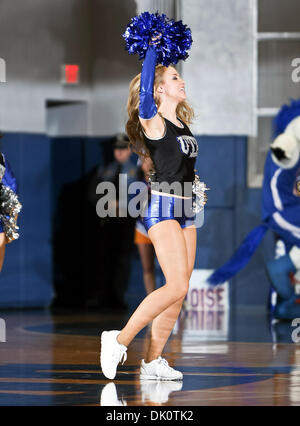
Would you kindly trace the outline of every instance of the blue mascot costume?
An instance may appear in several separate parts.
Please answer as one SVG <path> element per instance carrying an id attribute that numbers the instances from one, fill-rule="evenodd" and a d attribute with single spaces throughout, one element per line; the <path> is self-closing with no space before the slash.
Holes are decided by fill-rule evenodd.
<path id="1" fill-rule="evenodd" d="M 274 317 L 280 319 L 292 319 L 300 316 L 300 200 L 300 99 L 291 101 L 290 105 L 283 105 L 273 122 L 274 139 L 266 158 L 262 194 L 262 217 L 263 223 L 250 232 L 231 259 L 208 278 L 208 282 L 213 285 L 220 284 L 233 276 L 247 264 L 269 228 L 274 232 L 277 240 L 276 247 L 276 257 L 268 263 L 267 268 L 273 290 L 278 298 L 274 308 Z"/>

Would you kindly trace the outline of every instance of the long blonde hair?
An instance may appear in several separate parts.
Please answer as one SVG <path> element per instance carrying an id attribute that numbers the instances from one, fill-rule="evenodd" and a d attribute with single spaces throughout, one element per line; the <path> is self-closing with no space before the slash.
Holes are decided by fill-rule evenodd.
<path id="1" fill-rule="evenodd" d="M 149 153 L 144 141 L 142 127 L 139 118 L 139 107 L 140 99 L 139 97 L 141 72 L 131 80 L 129 88 L 129 95 L 127 104 L 128 120 L 126 124 L 126 132 L 129 138 L 131 146 L 134 152 L 144 157 L 148 157 Z M 192 108 L 186 100 L 184 100 L 178 104 L 176 111 L 177 116 L 188 125 L 190 125 L 194 116 L 194 112 Z M 154 91 L 154 98 L 158 109 L 160 102 L 158 96 L 155 96 L 156 88 L 163 82 L 163 75 L 166 70 L 166 67 L 162 65 L 157 65 L 155 70 Z"/>

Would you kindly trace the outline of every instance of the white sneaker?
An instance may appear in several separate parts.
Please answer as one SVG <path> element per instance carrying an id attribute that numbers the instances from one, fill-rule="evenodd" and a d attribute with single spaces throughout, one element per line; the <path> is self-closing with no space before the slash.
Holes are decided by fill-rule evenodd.
<path id="1" fill-rule="evenodd" d="M 126 351 L 127 347 L 117 342 L 117 337 L 121 332 L 117 330 L 113 330 L 111 331 L 104 331 L 101 336 L 101 349 L 100 360 L 102 371 L 105 376 L 110 379 L 114 379 L 116 374 L 117 366 L 123 357 L 123 365 L 127 358 Z"/>
<path id="2" fill-rule="evenodd" d="M 110 382 L 102 389 L 100 403 L 101 406 L 127 406 L 127 402 L 122 400 L 119 400 L 118 397 L 116 387 L 114 383 Z"/>
<path id="3" fill-rule="evenodd" d="M 140 385 L 141 383 L 141 388 L 142 400 L 143 402 L 150 401 L 156 403 L 164 403 L 168 402 L 169 398 L 169 394 L 174 391 L 180 391 L 182 388 L 182 382 L 166 381 L 161 381 L 145 380 L 141 380 Z"/>
<path id="4" fill-rule="evenodd" d="M 183 380 L 183 374 L 179 371 L 176 370 L 169 366 L 168 361 L 161 357 L 158 358 L 146 364 L 143 359 L 141 363 L 140 374 L 140 379 L 169 380 Z"/>

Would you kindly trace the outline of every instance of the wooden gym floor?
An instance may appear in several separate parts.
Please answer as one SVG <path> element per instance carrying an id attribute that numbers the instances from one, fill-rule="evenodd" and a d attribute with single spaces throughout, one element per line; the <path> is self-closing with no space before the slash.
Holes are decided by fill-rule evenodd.
<path id="1" fill-rule="evenodd" d="M 252 310 L 226 313 L 183 312 L 166 347 L 165 356 L 171 365 L 184 372 L 184 382 L 141 382 L 138 373 L 140 359 L 144 356 L 149 330 L 145 330 L 138 335 L 129 347 L 127 363 L 120 365 L 115 381 L 109 381 L 102 375 L 99 365 L 100 333 L 104 330 L 120 329 L 130 314 L 100 313 L 96 311 L 68 311 L 62 312 L 25 310 L 21 311 L 1 311 L 2 325 L 0 349 L 0 406 L 65 405 L 190 406 L 219 406 L 300 405 L 300 343 L 292 343 L 291 336 L 293 329 L 290 322 L 272 324 L 265 312 Z"/>

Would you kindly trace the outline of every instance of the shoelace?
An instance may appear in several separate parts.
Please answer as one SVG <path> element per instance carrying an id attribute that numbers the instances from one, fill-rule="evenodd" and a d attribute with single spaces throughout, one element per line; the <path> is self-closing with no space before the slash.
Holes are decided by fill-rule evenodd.
<path id="1" fill-rule="evenodd" d="M 121 356 L 120 361 L 121 362 L 122 361 L 122 366 L 124 363 L 127 359 L 127 356 L 126 349 Z M 123 359 L 123 361 L 121 360 Z"/>
<path id="2" fill-rule="evenodd" d="M 173 369 L 173 368 L 169 366 L 168 361 L 165 359 L 161 357 L 158 357 L 159 364 L 161 364 L 168 368 L 171 372 Z"/>
<path id="3" fill-rule="evenodd" d="M 115 359 L 118 363 L 122 361 L 123 358 L 122 366 L 127 359 L 127 355 L 126 350 L 119 346 L 118 349 L 120 350 L 115 352 L 117 353 L 113 354 L 114 361 Z"/>

